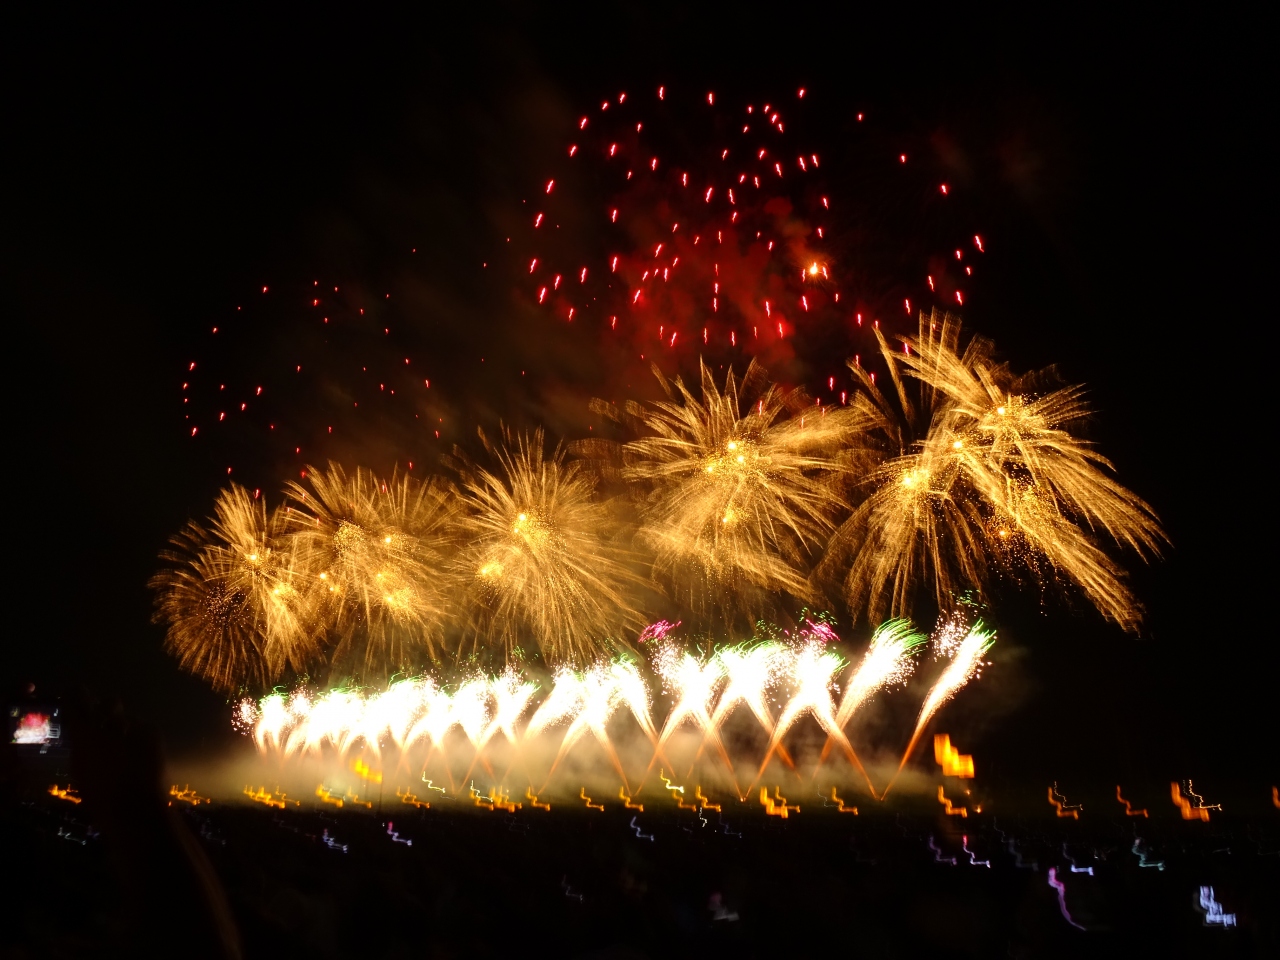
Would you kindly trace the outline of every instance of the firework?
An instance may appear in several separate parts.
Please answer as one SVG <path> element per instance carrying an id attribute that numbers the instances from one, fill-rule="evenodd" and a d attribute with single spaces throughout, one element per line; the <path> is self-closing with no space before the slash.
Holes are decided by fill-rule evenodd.
<path id="1" fill-rule="evenodd" d="M 457 778 L 457 750 L 460 745 L 470 759 L 463 783 L 477 763 L 493 775 L 491 745 L 499 732 L 507 739 L 506 765 L 526 770 L 544 748 L 536 743 L 554 727 L 564 727 L 541 789 L 585 739 L 594 740 L 623 784 L 624 793 L 639 793 L 630 789 L 623 758 L 636 758 L 636 746 L 651 750 L 646 776 L 660 764 L 663 771 L 672 769 L 665 751 L 676 729 L 691 723 L 702 737 L 691 775 L 706 744 L 711 744 L 736 787 L 735 766 L 720 731 L 730 713 L 745 702 L 769 737 L 761 771 L 776 752 L 793 771 L 795 766 L 782 741 L 800 718 L 810 713 L 858 771 L 862 767 L 841 728 L 841 712 L 831 696 L 846 662 L 822 643 L 820 631 L 804 630 L 798 646 L 766 641 L 721 648 L 711 655 L 664 643 L 653 659 L 653 676 L 627 656 L 599 662 L 580 672 L 564 666 L 556 672 L 545 696 L 536 702 L 538 685 L 513 666 L 490 678 L 470 673 L 449 686 L 429 676 L 396 680 L 377 693 L 344 686 L 316 694 L 301 687 L 288 694 L 276 691 L 256 702 L 245 698 L 233 709 L 233 725 L 253 737 L 260 752 L 277 751 L 285 757 L 361 751 L 351 768 L 366 779 L 380 776 L 362 758 L 366 753 L 376 758 L 394 746 L 403 765 L 412 752 L 425 766 L 438 754 L 451 785 Z M 910 671 L 907 660 L 920 641 L 905 623 L 885 623 L 845 685 L 859 704 Z M 952 663 L 931 691 L 920 716 L 922 727 L 944 699 L 964 685 L 958 662 L 976 670 L 976 657 L 989 646 L 979 623 L 952 652 Z M 672 697 L 671 707 L 655 724 L 651 683 L 657 681 Z M 775 721 L 767 701 L 784 682 L 787 690 Z M 615 720 L 622 712 L 635 722 L 625 746 Z M 840 703 L 849 714 L 849 694 Z"/>
<path id="2" fill-rule="evenodd" d="M 825 649 L 821 643 L 811 640 L 798 651 L 791 662 L 794 690 L 774 726 L 767 749 L 757 777 L 758 781 L 787 731 L 805 713 L 811 714 L 829 737 L 843 748 L 846 756 L 863 776 L 873 796 L 875 791 L 853 748 L 836 721 L 831 692 L 837 674 L 843 670 L 845 663 L 839 655 Z"/>
<path id="3" fill-rule="evenodd" d="M 289 483 L 287 491 L 294 505 L 288 514 L 298 566 L 306 571 L 306 586 L 311 607 L 323 618 L 337 644 L 333 659 L 355 661 L 367 674 L 390 668 L 411 667 L 423 656 L 436 657 L 443 644 L 443 630 L 453 593 L 448 564 L 456 550 L 460 501 L 448 484 L 436 477 L 423 482 L 398 474 L 385 481 L 362 469 L 348 476 L 340 466 L 331 463 L 327 470 L 308 469 L 305 481 Z"/>
<path id="4" fill-rule="evenodd" d="M 608 356 L 610 369 L 637 372 L 637 359 L 661 357 L 689 369 L 700 356 L 731 362 L 759 356 L 792 380 L 807 379 L 847 353 L 881 316 L 910 314 L 911 301 L 963 302 L 974 269 L 954 247 L 957 195 L 932 177 L 928 164 L 907 163 L 900 130 L 893 133 L 810 90 L 793 90 L 779 97 L 748 100 L 712 90 L 662 87 L 599 100 L 565 131 L 560 161 L 540 168 L 536 189 L 503 226 L 510 238 L 517 299 L 543 338 L 591 337 L 592 349 Z M 836 404 L 849 392 L 837 368 L 822 374 L 825 401 Z M 833 168 L 861 183 L 851 195 L 827 177 Z M 903 254 L 919 272 L 902 276 Z"/>
<path id="5" fill-rule="evenodd" d="M 908 611 L 917 585 L 928 583 L 940 604 L 969 588 L 987 586 L 994 571 L 1046 581 L 1054 574 L 1072 581 L 1105 617 L 1130 630 L 1141 622 L 1141 609 L 1124 580 L 1124 572 L 1097 542 L 1103 537 L 1142 556 L 1156 555 L 1165 538 L 1151 508 L 1111 477 L 1111 463 L 1068 429 L 1088 414 L 1081 386 L 1050 388 L 1052 370 L 1020 376 L 994 361 L 992 343 L 977 336 L 961 349 L 959 320 L 936 313 L 920 316 L 919 336 L 903 339 L 903 351 L 895 354 L 881 335 L 880 344 L 894 390 L 887 396 L 859 364 L 849 364 L 880 416 L 877 428 L 887 458 L 870 475 L 872 491 L 841 529 L 829 557 L 851 558 L 844 582 L 851 603 L 878 618 L 884 610 Z"/>
<path id="6" fill-rule="evenodd" d="M 642 522 L 638 539 L 653 554 L 655 574 L 694 610 L 712 611 L 730 622 L 760 615 L 768 593 L 783 591 L 798 597 L 812 596 L 806 558 L 824 543 L 842 503 L 838 481 L 852 468 L 859 433 L 869 419 L 863 406 L 828 409 L 810 405 L 803 392 L 784 392 L 768 382 L 764 369 L 753 361 L 740 381 L 730 369 L 721 391 L 705 364 L 701 369 L 700 398 L 680 378 L 670 382 L 654 369 L 669 399 L 647 406 L 631 403 L 621 409 L 598 399 L 592 409 L 632 427 L 641 436 L 621 446 L 622 476 L 640 491 Z M 601 444 L 580 446 L 580 450 L 610 452 Z"/>
<path id="7" fill-rule="evenodd" d="M 712 716 L 718 691 L 725 678 L 724 662 L 719 656 L 695 657 L 688 652 L 680 653 L 673 646 L 669 645 L 661 649 L 654 665 L 665 686 L 674 693 L 675 701 L 665 720 L 659 735 L 654 759 L 678 728 L 686 722 L 691 722 L 701 733 L 698 756 L 706 743 L 709 739 L 732 776 L 732 766 Z"/>
<path id="8" fill-rule="evenodd" d="M 473 646 L 504 646 L 510 654 L 526 638 L 550 660 L 584 663 L 609 650 L 608 640 L 636 631 L 643 622 L 633 603 L 640 580 L 629 565 L 630 558 L 618 543 L 618 522 L 609 504 L 595 496 L 596 477 L 581 464 L 567 461 L 563 446 L 545 455 L 543 432 L 539 430 L 522 436 L 504 430 L 502 447 L 485 442 L 500 468 L 495 473 L 459 458 L 468 512 L 461 525 L 467 544 L 455 565 L 460 577 L 468 578 L 477 614 L 471 628 Z"/>
<path id="9" fill-rule="evenodd" d="M 960 642 L 955 646 L 949 663 L 930 689 L 922 706 L 914 731 L 898 768 L 899 775 L 911 755 L 924 729 L 943 704 L 952 698 L 964 686 L 979 673 L 983 664 L 982 658 L 995 642 L 995 631 L 987 629 L 980 619 L 974 622 Z M 943 632 L 953 620 L 947 618 L 943 623 Z M 882 796 L 887 794 L 892 785 L 892 780 Z"/>
<path id="10" fill-rule="evenodd" d="M 767 734 L 774 732 L 774 722 L 765 699 L 789 669 L 790 649 L 772 641 L 768 640 L 719 650 L 717 656 L 727 680 L 711 718 L 711 729 L 718 730 L 738 705 L 745 703 Z"/>
<path id="11" fill-rule="evenodd" d="M 269 510 L 241 487 L 235 484 L 220 494 L 209 526 L 191 522 L 161 557 L 171 565 L 151 579 L 156 593 L 156 620 L 167 623 L 166 646 L 183 668 L 200 676 L 217 689 L 231 691 L 243 684 L 268 683 L 289 667 L 300 670 L 316 654 L 316 639 L 307 604 L 304 579 L 295 572 L 293 544 L 286 535 L 283 513 Z"/>
<path id="12" fill-rule="evenodd" d="M 905 683 L 913 673 L 915 664 L 914 655 L 928 639 L 916 631 L 910 621 L 897 619 L 885 622 L 874 632 L 871 642 L 858 667 L 845 685 L 844 690 L 835 718 L 837 726 L 843 729 L 850 722 L 857 711 L 874 694 L 889 686 Z"/>
<path id="13" fill-rule="evenodd" d="M 867 651 L 845 686 L 834 720 L 835 726 L 843 731 L 863 704 L 882 689 L 894 685 L 905 683 L 915 669 L 915 655 L 928 638 L 916 631 L 909 620 L 895 619 L 882 624 L 874 633 Z M 819 767 L 826 760 L 835 741 L 829 736 L 820 757 Z"/>
<path id="14" fill-rule="evenodd" d="M 633 662 L 617 660 L 608 666 L 595 665 L 578 679 L 579 690 L 577 715 L 570 722 L 549 772 L 549 778 L 573 746 L 587 734 L 591 734 L 605 751 L 626 786 L 626 775 L 607 731 L 607 725 L 617 711 L 624 708 L 628 709 L 647 737 L 654 741 L 655 733 L 649 710 L 649 692 Z"/>

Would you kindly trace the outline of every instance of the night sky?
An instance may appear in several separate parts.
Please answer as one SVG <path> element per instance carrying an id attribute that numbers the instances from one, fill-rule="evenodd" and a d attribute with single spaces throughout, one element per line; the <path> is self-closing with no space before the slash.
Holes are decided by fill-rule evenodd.
<path id="1" fill-rule="evenodd" d="M 989 335 L 1018 369 L 1057 363 L 1068 381 L 1087 383 L 1100 414 L 1091 430 L 1125 482 L 1158 510 L 1174 543 L 1166 558 L 1134 575 L 1151 617 L 1142 637 L 1126 637 L 1087 610 L 1029 599 L 998 611 L 1005 660 L 966 696 L 973 751 L 996 774 L 1024 781 L 1193 778 L 1217 799 L 1274 774 L 1270 605 L 1270 472 L 1264 465 L 1259 332 L 1270 326 L 1262 208 L 1275 189 L 1261 174 L 1261 66 L 1236 44 L 1248 25 L 1136 24 L 863 24 L 784 10 L 739 24 L 641 9 L 607 21 L 518 13 L 460 27 L 437 20 L 373 24 L 311 16 L 297 22 L 221 19 L 32 22 L 10 34 L 5 274 L 8 303 L 10 625 L 2 669 L 6 691 L 29 679 L 50 694 L 87 686 L 157 718 L 175 755 L 229 739 L 224 700 L 176 669 L 163 654 L 146 584 L 167 537 L 211 506 L 222 463 L 186 435 L 175 391 L 185 363 L 220 319 L 262 285 L 300 283 L 317 274 L 375 287 L 412 271 L 424 295 L 421 322 L 432 326 L 454 441 L 497 419 L 577 428 L 545 390 L 505 393 L 513 367 L 561 369 L 527 337 L 505 352 L 509 290 L 478 268 L 502 255 L 498 224 L 538 184 L 538 162 L 560 149 L 565 123 L 599 98 L 627 88 L 735 89 L 751 96 L 807 85 L 841 111 L 867 109 L 924 154 L 957 151 L 970 171 L 966 195 L 993 247 L 965 326 Z M 267 477 L 278 465 L 262 457 L 244 469 Z M 497 364 L 474 366 L 486 344 Z M 894 228 L 909 235 L 912 208 Z"/>

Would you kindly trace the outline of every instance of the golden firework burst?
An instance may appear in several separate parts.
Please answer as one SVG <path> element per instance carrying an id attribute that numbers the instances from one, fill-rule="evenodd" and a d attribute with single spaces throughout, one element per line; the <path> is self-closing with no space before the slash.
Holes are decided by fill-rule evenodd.
<path id="1" fill-rule="evenodd" d="M 467 509 L 461 526 L 467 543 L 453 567 L 460 578 L 471 582 L 473 616 L 469 628 L 473 647 L 499 647 L 509 652 L 529 641 L 552 661 L 585 663 L 610 650 L 619 639 L 635 631 L 644 622 L 635 605 L 640 579 L 632 568 L 633 559 L 619 543 L 619 521 L 610 503 L 596 496 L 597 478 L 583 463 L 568 461 L 562 445 L 547 455 L 542 430 L 520 435 L 504 429 L 500 445 L 481 436 L 498 469 L 489 470 L 458 455 L 454 462 L 461 475 Z"/>
<path id="2" fill-rule="evenodd" d="M 762 614 L 767 594 L 781 591 L 806 599 L 814 594 L 808 575 L 808 558 L 824 544 L 843 505 L 841 482 L 860 461 L 860 433 L 874 420 L 867 405 L 823 409 L 799 391 L 785 391 L 768 382 L 765 370 L 753 361 L 740 381 L 730 370 L 721 391 L 704 363 L 697 395 L 680 378 L 670 382 L 654 369 L 669 399 L 649 405 L 630 403 L 621 409 L 603 401 L 593 401 L 594 411 L 630 426 L 639 436 L 620 447 L 621 476 L 639 491 L 641 519 L 639 542 L 653 554 L 656 578 L 693 609 L 711 612 L 726 620 L 750 620 Z M 591 449 L 607 454 L 598 442 Z"/>
<path id="3" fill-rule="evenodd" d="M 1070 429 L 1089 413 L 1082 386 L 1055 386 L 1052 369 L 1019 376 L 995 360 L 992 342 L 976 336 L 961 348 L 959 320 L 951 315 L 921 314 L 919 335 L 903 340 L 903 350 L 895 352 L 876 330 L 893 389 L 886 395 L 860 365 L 849 364 L 878 415 L 876 430 L 887 456 L 869 476 L 871 491 L 834 538 L 825 569 L 848 565 L 843 578 L 850 603 L 877 619 L 884 611 L 908 612 L 916 586 L 927 582 L 939 603 L 967 589 L 985 587 L 995 571 L 1045 581 L 1057 575 L 1075 584 L 1103 616 L 1132 631 L 1141 622 L 1142 610 L 1125 581 L 1124 570 L 1103 549 L 1104 540 L 1146 556 L 1156 555 L 1166 539 L 1152 508 L 1114 479 L 1112 464 Z"/>
<path id="4" fill-rule="evenodd" d="M 309 606 L 326 625 L 336 646 L 335 659 L 351 661 L 365 672 L 416 666 L 441 652 L 454 598 L 450 573 L 457 544 L 461 499 L 450 484 L 437 476 L 422 482 L 400 474 L 383 481 L 365 469 L 349 474 L 333 462 L 324 470 L 308 469 L 305 483 L 291 482 L 286 491 L 293 504 L 288 516 L 298 570 L 304 570 Z"/>
<path id="5" fill-rule="evenodd" d="M 200 676 L 218 689 L 231 691 L 246 683 L 264 683 L 277 679 L 287 667 L 301 671 L 319 650 L 302 582 L 294 567 L 294 556 L 281 511 L 270 511 L 240 486 L 234 485 L 220 493 L 208 526 L 193 522 L 171 540 L 171 548 L 161 555 L 169 566 L 155 575 L 150 584 L 156 592 L 155 620 L 167 624 L 166 647 L 185 669 Z"/>

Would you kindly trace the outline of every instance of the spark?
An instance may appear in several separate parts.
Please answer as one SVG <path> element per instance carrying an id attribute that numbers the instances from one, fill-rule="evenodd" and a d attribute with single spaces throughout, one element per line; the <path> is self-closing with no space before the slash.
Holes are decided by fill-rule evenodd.
<path id="1" fill-rule="evenodd" d="M 870 645 L 852 676 L 845 685 L 841 700 L 835 716 L 835 725 L 842 730 L 847 726 L 864 703 L 882 689 L 892 685 L 901 685 L 911 676 L 915 667 L 914 656 L 926 641 L 926 636 L 915 631 L 909 620 L 898 619 L 885 622 L 873 634 Z M 828 736 L 820 762 L 825 761 L 834 740 Z"/>
<path id="2" fill-rule="evenodd" d="M 874 798 L 875 790 L 851 745 L 836 721 L 830 690 L 836 674 L 844 668 L 844 661 L 836 653 L 823 651 L 821 644 L 811 642 L 802 647 L 792 661 L 792 673 L 795 689 L 775 724 L 767 750 L 757 775 L 757 780 L 761 777 L 782 738 L 799 717 L 807 713 L 814 717 L 830 739 L 842 746 L 847 757 L 863 776 Z"/>
<path id="3" fill-rule="evenodd" d="M 622 410 L 603 400 L 592 401 L 591 410 L 633 429 L 640 438 L 604 450 L 621 463 L 622 476 L 644 493 L 638 541 L 654 554 L 655 572 L 678 598 L 699 609 L 750 622 L 758 616 L 769 592 L 784 591 L 803 598 L 813 591 L 803 567 L 803 557 L 829 534 L 839 502 L 835 485 L 849 467 L 836 453 L 860 431 L 861 409 L 847 408 L 807 421 L 791 413 L 812 405 L 802 393 L 782 391 L 767 382 L 763 368 L 753 362 L 740 380 L 730 370 L 721 389 L 706 366 L 701 367 L 700 397 L 679 378 L 672 382 L 657 374 L 667 400 Z"/>
<path id="4" fill-rule="evenodd" d="M 629 557 L 612 536 L 616 521 L 608 506 L 595 496 L 596 478 L 580 463 L 568 461 L 563 446 L 547 454 L 542 430 L 518 435 L 504 430 L 501 447 L 481 436 L 498 466 L 497 472 L 470 463 L 462 464 L 464 500 L 468 513 L 458 524 L 468 543 L 452 566 L 462 575 L 469 573 L 475 619 L 468 629 L 473 647 L 500 637 L 510 651 L 518 635 L 530 635 L 544 655 L 563 661 L 585 661 L 602 652 L 601 639 L 637 628 L 642 621 L 631 600 L 640 581 L 627 564 Z"/>

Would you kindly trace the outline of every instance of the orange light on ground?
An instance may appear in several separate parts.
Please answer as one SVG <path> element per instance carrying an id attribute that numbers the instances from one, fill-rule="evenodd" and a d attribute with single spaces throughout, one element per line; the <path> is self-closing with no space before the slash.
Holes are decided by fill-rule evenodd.
<path id="1" fill-rule="evenodd" d="M 849 813 L 856 816 L 858 812 L 857 806 L 847 807 L 837 794 L 837 788 L 833 786 L 831 789 L 830 796 L 824 799 L 829 799 L 836 804 L 838 813 Z"/>
<path id="2" fill-rule="evenodd" d="M 1191 800 L 1183 794 L 1178 783 L 1171 781 L 1171 798 L 1175 806 L 1179 808 L 1183 820 L 1199 820 L 1203 822 L 1209 822 L 1209 807 L 1198 805 L 1193 805 Z M 1188 782 L 1189 790 L 1192 785 Z"/>
<path id="3" fill-rule="evenodd" d="M 791 812 L 799 813 L 801 809 L 799 805 L 788 805 L 787 799 L 780 794 L 780 787 L 775 786 L 775 795 L 771 798 L 766 787 L 760 787 L 760 803 L 764 806 L 766 815 L 779 817 L 786 820 Z"/>
<path id="4" fill-rule="evenodd" d="M 626 794 L 625 787 L 620 786 L 619 791 L 619 798 L 623 801 L 625 809 L 634 809 L 643 812 L 644 808 L 643 804 L 633 803 L 631 797 Z"/>
<path id="5" fill-rule="evenodd" d="M 526 798 L 529 802 L 531 808 L 550 811 L 551 807 L 550 803 L 544 803 L 539 801 L 538 796 L 533 793 L 531 787 L 526 788 Z"/>
<path id="6" fill-rule="evenodd" d="M 943 775 L 961 778 L 974 778 L 974 766 L 972 756 L 961 754 L 951 743 L 948 734 L 937 734 L 935 738 L 935 760 L 942 768 Z"/>
<path id="7" fill-rule="evenodd" d="M 1148 812 L 1145 808 L 1136 810 L 1132 809 L 1129 801 L 1125 800 L 1122 795 L 1121 788 L 1118 784 L 1116 787 L 1116 800 L 1124 805 L 1126 816 L 1133 817 L 1140 816 L 1144 818 L 1148 818 Z"/>
<path id="8" fill-rule="evenodd" d="M 334 797 L 330 791 L 322 785 L 318 785 L 316 789 L 316 796 L 320 799 L 322 803 L 331 804 L 339 808 L 344 807 L 344 800 L 340 797 Z M 260 801 L 271 805 L 270 801 L 264 800 Z"/>
<path id="9" fill-rule="evenodd" d="M 402 794 L 397 788 L 396 795 L 402 804 L 406 804 L 414 806 L 415 808 L 426 809 L 430 809 L 430 802 L 420 801 L 417 796 L 407 791 Z"/>
<path id="10" fill-rule="evenodd" d="M 181 802 L 185 802 L 195 806 L 201 803 L 212 803 L 211 799 L 203 797 L 199 795 L 186 784 L 181 790 L 175 785 L 172 785 L 168 795 Z"/>
<path id="11" fill-rule="evenodd" d="M 967 818 L 968 812 L 967 807 L 954 807 L 952 803 L 945 795 L 943 786 L 939 784 L 938 791 L 938 802 L 943 805 L 945 814 L 949 816 L 959 816 L 963 818 Z"/>
<path id="12" fill-rule="evenodd" d="M 1082 806 L 1078 804 L 1066 804 L 1065 797 L 1056 791 L 1056 782 L 1047 789 L 1048 801 L 1055 809 L 1057 817 L 1078 820 L 1078 816 Z"/>

